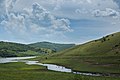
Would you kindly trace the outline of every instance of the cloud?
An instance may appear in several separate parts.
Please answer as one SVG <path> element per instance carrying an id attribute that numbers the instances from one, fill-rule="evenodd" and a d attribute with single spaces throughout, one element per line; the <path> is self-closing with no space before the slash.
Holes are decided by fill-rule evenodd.
<path id="1" fill-rule="evenodd" d="M 58 31 L 62 31 L 67 32 L 65 31 L 70 31 L 70 32 L 74 30 L 70 29 L 70 25 L 69 27 L 70 23 L 71 22 L 67 19 L 56 19 L 58 20 L 53 20 L 52 23 L 53 24 L 52 27 L 53 29 Z"/>
<path id="2" fill-rule="evenodd" d="M 39 5 L 40 4 L 34 3 L 33 6 L 32 11 L 28 14 L 32 14 L 30 17 L 31 22 L 34 24 L 40 25 L 38 26 L 40 27 L 44 27 L 48 29 L 49 27 L 50 31 L 56 31 L 57 28 L 57 31 L 71 31 L 71 29 L 69 25 L 70 23 L 68 19 L 59 19 L 57 18 L 48 11 Z"/>
<path id="3" fill-rule="evenodd" d="M 120 9 L 120 0 L 113 0 L 119 7 Z"/>
<path id="4" fill-rule="evenodd" d="M 106 8 L 105 10 L 98 10 L 100 9 L 96 10 L 95 10 L 92 12 L 93 16 L 98 17 L 114 17 L 112 18 L 119 17 L 120 15 L 120 13 L 117 11 L 110 8 Z"/>
<path id="5" fill-rule="evenodd" d="M 89 12 L 89 11 L 83 8 L 81 9 L 77 9 L 76 8 L 75 13 L 80 14 L 88 14 Z"/>
<path id="6" fill-rule="evenodd" d="M 57 33 L 63 33 L 64 35 L 64 32 L 69 32 L 73 31 L 70 26 L 70 21 L 67 19 L 57 18 L 44 8 L 37 3 L 35 3 L 33 4 L 31 9 L 27 8 L 21 11 L 22 12 L 17 12 L 13 10 L 12 10 L 14 6 L 14 3 L 17 1 L 15 0 L 11 0 L 13 1 L 8 3 L 11 5 L 7 7 L 8 11 L 7 16 L 8 18 L 7 19 L 3 19 L 0 24 L 2 25 L 0 26 L 4 26 L 4 29 L 9 33 L 10 33 L 15 36 L 19 36 L 20 39 L 21 35 L 23 37 L 24 35 L 26 39 L 26 35 L 28 37 L 33 36 L 35 37 L 36 36 L 38 37 L 46 35 L 50 35 L 54 34 L 53 35 Z"/>
<path id="7" fill-rule="evenodd" d="M 92 1 L 90 0 L 86 0 L 89 2 L 87 3 L 92 3 Z"/>
<path id="8" fill-rule="evenodd" d="M 0 0 L 0 14 L 4 14 L 11 11 L 12 10 L 14 5 L 17 1 L 18 0 Z"/>
<path id="9" fill-rule="evenodd" d="M 58 17 L 63 17 L 71 19 L 75 19 L 88 18 L 92 16 L 89 14 L 90 11 L 98 9 L 103 10 L 106 8 L 109 8 L 114 9 L 118 8 L 118 5 L 112 0 L 18 0 L 16 3 L 15 7 L 13 8 L 18 11 L 23 9 L 24 7 L 28 8 L 35 2 L 37 2 L 38 3 L 46 9 L 48 10 L 54 15 Z M 77 14 L 76 16 L 75 11 L 77 9 L 78 9 L 82 12 L 83 12 L 85 11 L 81 9 L 86 9 L 84 10 L 88 11 L 87 15 L 85 14 L 79 15 Z"/>
<path id="10" fill-rule="evenodd" d="M 21 33 L 21 34 L 24 34 L 25 30 L 26 30 L 26 27 L 24 26 L 24 21 L 25 20 L 24 17 L 20 15 L 17 16 L 14 13 L 11 13 L 9 14 L 9 18 L 8 21 L 5 20 L 1 22 L 1 25 L 4 26 L 5 30 L 6 30 L 11 33 L 13 32 L 14 34 L 18 34 Z M 19 33 L 18 33 L 19 32 Z"/>
<path id="11" fill-rule="evenodd" d="M 12 11 L 14 4 L 18 1 L 16 0 L 0 0 L 0 22 L 8 18 L 9 13 Z"/>
<path id="12" fill-rule="evenodd" d="M 71 40 L 73 41 L 80 40 L 80 32 L 81 34 L 85 33 L 84 34 L 91 32 L 94 32 L 93 35 L 95 32 L 95 31 L 100 33 L 102 31 L 105 32 L 110 29 L 111 29 L 111 31 L 119 30 L 120 18 L 117 19 L 115 18 L 119 17 L 119 0 L 0 0 L 0 34 L 1 32 L 0 38 L 2 39 L 11 39 L 16 40 L 16 39 L 20 41 L 26 40 L 26 42 L 31 41 L 49 40 L 54 41 L 65 41 L 65 35 L 67 37 L 69 37 L 66 41 Z M 105 31 L 101 30 L 100 32 L 99 30 L 103 28 L 102 27 L 106 28 Z M 96 23 L 98 22 L 101 21 L 101 23 L 100 24 Z M 78 23 L 74 23 L 73 21 L 74 20 Z M 96 29 L 95 29 L 91 26 L 95 26 Z M 8 36 L 5 38 L 4 37 L 4 36 Z M 85 21 L 85 20 L 89 20 L 89 21 Z M 113 25 L 115 25 L 114 27 L 113 29 Z M 94 31 L 92 30 L 93 28 L 94 30 Z M 38 3 L 33 3 L 36 2 Z M 93 22 L 90 21 L 92 21 L 93 19 Z M 80 29 L 75 29 L 78 28 Z M 70 32 L 73 31 L 75 32 Z M 107 25 L 107 29 L 106 27 Z"/>
<path id="13" fill-rule="evenodd" d="M 6 7 L 5 8 L 6 4 L 5 6 L 5 0 L 0 0 L 0 22 L 4 19 L 5 19 Z"/>
<path id="14" fill-rule="evenodd" d="M 8 13 L 12 10 L 15 4 L 18 0 L 5 0 L 6 2 L 6 9 Z"/>
<path id="15" fill-rule="evenodd" d="M 61 9 L 61 5 L 64 4 L 65 1 L 63 0 L 55 0 L 57 1 L 53 0 L 53 3 L 56 4 L 54 8 L 54 10 L 57 10 Z"/>

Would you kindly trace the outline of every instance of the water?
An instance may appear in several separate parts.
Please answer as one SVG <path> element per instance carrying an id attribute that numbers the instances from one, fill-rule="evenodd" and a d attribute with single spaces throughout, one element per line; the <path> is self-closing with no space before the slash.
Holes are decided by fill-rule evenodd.
<path id="1" fill-rule="evenodd" d="M 0 58 L 0 63 L 7 63 L 14 62 L 18 62 L 19 60 L 28 59 L 35 58 L 35 56 L 31 56 L 33 57 L 17 57 L 5 58 Z"/>
<path id="2" fill-rule="evenodd" d="M 72 72 L 72 70 L 65 67 L 56 65 L 50 64 L 44 64 L 42 65 L 47 66 L 47 69 L 50 70 L 58 71 L 63 72 Z"/>
<path id="3" fill-rule="evenodd" d="M 37 65 L 46 66 L 48 70 L 58 71 L 63 72 L 72 72 L 72 70 L 64 67 L 62 66 L 55 65 L 53 64 L 46 64 L 38 63 L 38 61 L 34 61 L 26 60 L 23 59 L 28 59 L 35 58 L 35 56 L 33 57 L 19 57 L 5 58 L 0 58 L 0 63 L 4 63 L 17 62 L 24 62 L 29 65 Z"/>
<path id="4" fill-rule="evenodd" d="M 115 76 L 115 74 L 111 75 L 113 74 L 106 74 L 94 73 L 90 72 L 84 73 L 86 72 L 81 72 L 73 71 L 72 69 L 66 68 L 66 67 L 53 64 L 47 64 L 39 63 L 38 61 L 34 61 L 26 60 L 24 59 L 28 59 L 35 58 L 35 56 L 31 57 L 19 57 L 5 58 L 0 58 L 0 63 L 4 63 L 17 62 L 24 62 L 29 65 L 38 65 L 47 67 L 48 70 L 57 71 L 62 72 L 66 72 L 76 74 L 86 75 L 93 76 L 109 76 L 107 75 L 111 76 Z"/>
<path id="5" fill-rule="evenodd" d="M 63 72 L 72 72 L 72 70 L 65 67 L 52 64 L 46 64 L 38 63 L 38 61 L 22 61 L 27 63 L 25 64 L 32 65 L 37 65 L 46 66 L 48 70 L 56 71 Z"/>

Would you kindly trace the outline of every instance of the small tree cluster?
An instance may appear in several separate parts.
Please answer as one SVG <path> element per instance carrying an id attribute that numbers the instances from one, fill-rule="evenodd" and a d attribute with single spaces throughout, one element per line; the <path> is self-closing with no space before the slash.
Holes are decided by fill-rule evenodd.
<path id="1" fill-rule="evenodd" d="M 105 42 L 106 40 L 106 38 L 104 36 L 101 40 L 101 42 Z"/>

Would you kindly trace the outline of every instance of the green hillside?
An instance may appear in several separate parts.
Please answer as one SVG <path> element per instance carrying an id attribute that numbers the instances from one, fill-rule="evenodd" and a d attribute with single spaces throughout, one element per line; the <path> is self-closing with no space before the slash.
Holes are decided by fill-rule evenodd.
<path id="1" fill-rule="evenodd" d="M 46 53 L 45 54 L 49 53 L 53 53 L 54 51 L 49 49 L 41 48 L 37 48 L 33 47 L 23 44 L 18 43 L 6 42 L 1 41 L 0 44 L 0 57 L 10 57 L 23 56 L 33 56 L 41 54 L 42 54 Z"/>
<path id="2" fill-rule="evenodd" d="M 87 55 L 100 56 L 116 56 L 120 55 L 120 32 L 119 32 L 117 33 L 116 33 L 109 35 L 106 36 L 97 40 L 92 41 L 81 45 L 76 46 L 73 48 L 66 50 L 62 52 L 59 53 L 62 55 L 69 56 L 73 55 L 76 56 L 85 55 L 89 56 Z"/>
<path id="3" fill-rule="evenodd" d="M 5 42 L 1 41 L 0 44 L 0 56 L 3 57 L 8 57 L 17 56 L 19 52 L 26 52 L 27 50 L 31 50 L 32 48 L 26 45 L 22 44 L 9 42 Z"/>
<path id="4" fill-rule="evenodd" d="M 44 63 L 52 63 L 66 66 L 67 67 L 72 68 L 73 70 L 89 72 L 93 72 L 110 73 L 120 73 L 120 64 L 119 66 L 120 62 L 120 32 L 116 32 L 118 33 L 111 34 L 97 40 L 91 41 L 87 43 L 80 45 L 78 45 L 72 48 L 59 52 L 56 54 L 54 54 L 50 56 L 44 56 L 48 58 L 46 59 L 41 58 L 43 59 L 38 58 L 38 60 L 42 61 Z"/>
<path id="5" fill-rule="evenodd" d="M 38 43 L 29 44 L 30 46 L 35 47 L 44 48 L 51 49 L 56 51 L 60 51 L 64 50 L 68 48 L 70 48 L 76 45 L 74 44 L 60 44 L 56 43 L 44 42 L 36 42 Z"/>

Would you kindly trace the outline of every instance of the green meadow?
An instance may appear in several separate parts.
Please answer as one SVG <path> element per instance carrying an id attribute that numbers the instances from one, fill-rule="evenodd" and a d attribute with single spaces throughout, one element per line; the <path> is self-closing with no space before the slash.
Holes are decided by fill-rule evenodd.
<path id="1" fill-rule="evenodd" d="M 61 65 L 68 67 L 74 70 L 80 71 L 91 72 L 110 73 L 116 73 L 120 74 L 120 41 L 119 36 L 120 38 L 120 32 L 117 33 L 108 35 L 100 39 L 96 40 L 80 45 L 78 45 L 72 48 L 64 50 L 64 51 L 59 52 L 55 54 L 43 56 L 37 58 L 36 60 L 38 60 L 43 63 L 49 63 Z"/>
<path id="2" fill-rule="evenodd" d="M 85 76 L 79 75 L 68 73 L 56 72 L 47 70 L 45 67 L 34 65 L 27 65 L 24 63 L 8 63 L 4 64 L 0 64 L 0 80 L 119 80 L 120 78 L 112 77 L 95 77 Z"/>
<path id="3" fill-rule="evenodd" d="M 41 55 L 33 59 L 29 59 L 31 60 L 35 60 L 41 62 L 39 63 L 44 63 L 55 64 L 63 66 L 70 68 L 75 71 L 86 72 L 92 72 L 106 74 L 115 74 L 118 76 L 101 76 L 97 77 L 93 76 L 87 76 L 76 74 L 60 72 L 58 72 L 47 70 L 47 68 L 42 66 L 34 65 L 26 65 L 28 64 L 17 62 L 19 63 L 10 63 L 0 64 L 0 80 L 120 80 L 120 38 L 120 32 L 112 34 L 111 34 L 101 38 L 100 39 L 91 41 L 84 44 L 78 45 L 77 45 L 74 47 L 61 51 L 56 53 L 46 54 L 39 54 Z M 23 54 L 30 54 L 34 52 L 28 51 Z"/>

